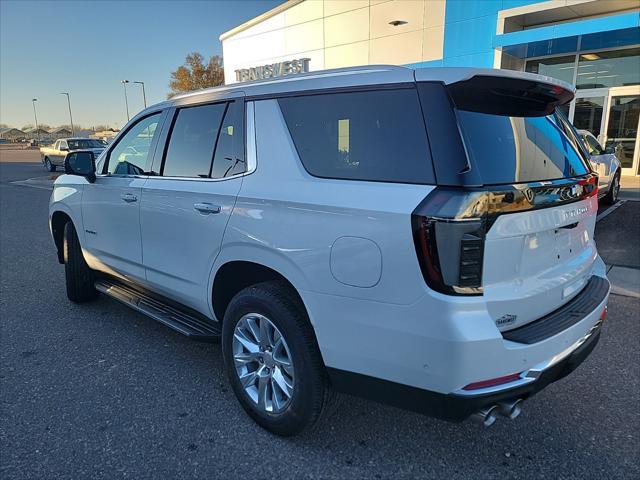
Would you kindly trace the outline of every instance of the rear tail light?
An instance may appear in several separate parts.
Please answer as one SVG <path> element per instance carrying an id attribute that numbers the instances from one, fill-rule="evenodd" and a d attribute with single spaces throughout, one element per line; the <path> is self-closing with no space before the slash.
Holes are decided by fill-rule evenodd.
<path id="1" fill-rule="evenodd" d="M 487 192 L 438 187 L 414 211 L 412 217 L 414 241 L 419 262 L 425 280 L 432 290 L 451 295 L 478 295 L 482 293 L 482 275 L 486 222 L 484 218 L 485 209 L 482 204 Z"/>

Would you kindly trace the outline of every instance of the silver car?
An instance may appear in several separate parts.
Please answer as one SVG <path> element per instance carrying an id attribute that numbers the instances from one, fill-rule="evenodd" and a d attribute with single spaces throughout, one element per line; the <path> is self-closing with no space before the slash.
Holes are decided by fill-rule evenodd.
<path id="1" fill-rule="evenodd" d="M 578 130 L 579 133 L 590 156 L 592 168 L 598 175 L 599 179 L 599 195 L 607 204 L 614 204 L 617 200 L 620 188 L 621 164 L 619 160 L 614 153 L 606 151 L 600 144 L 595 136 L 590 132 L 586 130 Z"/>

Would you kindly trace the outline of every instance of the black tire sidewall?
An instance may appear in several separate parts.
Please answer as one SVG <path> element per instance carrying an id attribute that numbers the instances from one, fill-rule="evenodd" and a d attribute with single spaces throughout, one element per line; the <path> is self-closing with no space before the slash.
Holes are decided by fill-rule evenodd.
<path id="1" fill-rule="evenodd" d="M 94 300 L 97 296 L 97 291 L 94 286 L 94 275 L 84 259 L 77 234 L 74 226 L 72 222 L 66 222 L 63 234 L 63 253 L 65 265 L 65 279 L 67 296 L 72 302 L 79 303 Z"/>
<path id="2" fill-rule="evenodd" d="M 275 296 L 269 284 L 261 284 L 243 290 L 232 299 L 224 316 L 222 339 L 223 358 L 228 377 L 235 394 L 245 411 L 259 424 L 273 433 L 286 436 L 296 434 L 315 423 L 319 416 L 324 402 L 326 384 L 321 367 L 318 363 L 315 339 L 311 342 L 309 331 L 302 322 L 308 322 L 306 315 L 289 297 L 283 296 L 280 290 L 276 289 Z M 287 343 L 293 361 L 295 378 L 293 396 L 285 411 L 275 414 L 261 411 L 244 391 L 235 369 L 232 343 L 235 326 L 242 317 L 250 313 L 259 313 L 268 318 L 278 329 Z"/>

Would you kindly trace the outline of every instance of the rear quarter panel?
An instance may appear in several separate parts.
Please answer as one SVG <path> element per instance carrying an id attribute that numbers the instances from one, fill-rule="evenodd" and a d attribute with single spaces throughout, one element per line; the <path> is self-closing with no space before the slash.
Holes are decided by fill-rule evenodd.
<path id="1" fill-rule="evenodd" d="M 432 190 L 432 186 L 322 179 L 313 177 L 306 172 L 301 164 L 276 100 L 255 101 L 256 123 L 257 169 L 253 174 L 246 176 L 225 234 L 224 246 L 213 270 L 230 260 L 248 260 L 271 266 L 288 278 L 304 297 L 304 291 L 400 304 L 412 303 L 425 293 L 426 288 L 417 261 L 411 230 L 411 213 L 422 199 Z M 368 270 L 364 278 L 358 270 Z"/>

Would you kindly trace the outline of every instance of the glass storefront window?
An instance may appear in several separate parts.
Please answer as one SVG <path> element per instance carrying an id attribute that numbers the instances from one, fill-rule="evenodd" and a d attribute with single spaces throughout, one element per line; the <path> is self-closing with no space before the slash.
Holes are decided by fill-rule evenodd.
<path id="1" fill-rule="evenodd" d="M 577 129 L 587 130 L 597 137 L 601 134 L 601 126 L 605 100 L 605 97 L 586 97 L 576 99 L 573 124 Z"/>
<path id="2" fill-rule="evenodd" d="M 629 49 L 615 50 L 611 51 L 580 54 L 579 59 L 576 83 L 578 89 L 610 87 L 632 85 L 640 84 L 640 48 L 631 48 Z"/>
<path id="3" fill-rule="evenodd" d="M 623 168 L 631 168 L 633 165 L 633 156 L 638 134 L 638 124 L 640 116 L 640 95 L 626 95 L 612 97 L 607 130 L 607 142 L 605 147 L 614 151 L 621 162 Z"/>
<path id="4" fill-rule="evenodd" d="M 564 56 L 527 61 L 525 69 L 526 72 L 534 73 L 549 76 L 569 83 L 573 83 L 573 79 L 575 67 L 575 55 L 568 56 Z"/>

